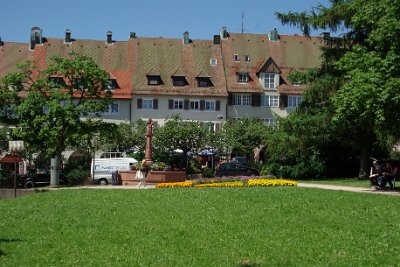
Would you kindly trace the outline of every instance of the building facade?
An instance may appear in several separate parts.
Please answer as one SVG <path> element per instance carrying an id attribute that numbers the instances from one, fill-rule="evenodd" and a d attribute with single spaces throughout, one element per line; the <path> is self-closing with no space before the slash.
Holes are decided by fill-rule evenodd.
<path id="1" fill-rule="evenodd" d="M 323 42 L 322 37 L 312 37 L 279 35 L 276 29 L 267 34 L 255 34 L 229 33 L 225 27 L 211 40 L 190 40 L 188 31 L 184 33 L 182 39 L 137 37 L 133 32 L 127 41 L 113 41 L 111 32 L 107 32 L 104 40 L 82 40 L 72 38 L 71 30 L 66 30 L 64 38 L 43 38 L 41 28 L 33 27 L 31 33 L 30 43 L 0 42 L 0 78 L 16 69 L 16 64 L 29 60 L 34 61 L 39 69 L 45 69 L 53 56 L 66 56 L 71 52 L 91 57 L 102 68 L 110 74 L 109 88 L 112 92 L 113 103 L 101 117 L 106 121 L 115 123 L 128 122 L 151 118 L 161 126 L 167 118 L 179 114 L 183 119 L 210 122 L 217 131 L 225 120 L 246 117 L 257 118 L 269 125 L 275 124 L 276 116 L 285 116 L 296 108 L 301 101 L 306 85 L 290 82 L 287 76 L 293 71 L 302 71 L 320 67 Z"/>

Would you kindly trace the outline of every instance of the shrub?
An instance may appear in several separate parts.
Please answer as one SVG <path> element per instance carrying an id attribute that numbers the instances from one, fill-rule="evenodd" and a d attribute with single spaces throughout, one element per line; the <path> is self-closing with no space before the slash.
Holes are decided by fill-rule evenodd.
<path id="1" fill-rule="evenodd" d="M 67 179 L 69 184 L 74 185 L 80 184 L 84 183 L 89 176 L 90 176 L 90 172 L 85 170 L 77 169 L 73 169 L 66 174 Z"/>

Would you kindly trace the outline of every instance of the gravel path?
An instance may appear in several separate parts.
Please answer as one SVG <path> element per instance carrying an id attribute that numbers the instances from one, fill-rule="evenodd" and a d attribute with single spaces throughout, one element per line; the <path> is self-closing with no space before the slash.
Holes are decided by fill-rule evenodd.
<path id="1" fill-rule="evenodd" d="M 318 184 L 298 183 L 298 187 L 315 188 L 331 190 L 336 190 L 353 192 L 366 193 L 381 194 L 385 195 L 400 196 L 400 192 L 396 190 L 378 190 L 371 188 L 356 187 L 344 186 L 330 185 Z"/>

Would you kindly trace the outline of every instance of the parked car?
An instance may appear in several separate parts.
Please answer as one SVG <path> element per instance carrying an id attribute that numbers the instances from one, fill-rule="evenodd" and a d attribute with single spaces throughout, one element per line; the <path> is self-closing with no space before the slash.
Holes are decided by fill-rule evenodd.
<path id="1" fill-rule="evenodd" d="M 224 162 L 219 165 L 216 170 L 215 175 L 216 177 L 231 176 L 258 176 L 260 172 L 256 169 L 249 167 L 246 166 L 238 162 Z"/>
<path id="2" fill-rule="evenodd" d="M 26 188 L 32 188 L 42 186 L 46 186 L 50 185 L 51 176 L 49 170 L 45 168 L 37 168 L 29 171 L 26 175 L 22 176 L 22 186 Z M 61 172 L 60 175 L 59 181 L 60 185 L 65 185 L 68 183 L 66 178 Z"/>

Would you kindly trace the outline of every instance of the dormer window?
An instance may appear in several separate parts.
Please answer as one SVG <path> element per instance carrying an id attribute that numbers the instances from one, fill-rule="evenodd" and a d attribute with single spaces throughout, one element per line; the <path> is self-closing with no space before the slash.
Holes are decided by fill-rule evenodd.
<path id="1" fill-rule="evenodd" d="M 250 62 L 250 56 L 249 55 L 245 55 L 244 58 L 245 62 Z"/>
<path id="2" fill-rule="evenodd" d="M 198 87 L 210 87 L 211 85 L 211 83 L 210 78 L 204 77 L 199 77 L 197 78 L 198 82 Z"/>
<path id="3" fill-rule="evenodd" d="M 187 82 L 184 76 L 173 76 L 172 79 L 173 82 L 173 86 L 183 86 L 187 85 Z"/>
<path id="4" fill-rule="evenodd" d="M 210 65 L 215 66 L 217 65 L 217 59 L 215 58 L 211 58 L 210 61 Z"/>
<path id="5" fill-rule="evenodd" d="M 214 85 L 212 83 L 210 77 L 206 72 L 202 71 L 196 77 L 198 83 L 198 87 L 209 87 Z"/>
<path id="6" fill-rule="evenodd" d="M 275 81 L 276 74 L 274 73 L 264 73 L 263 81 L 264 89 L 272 89 L 276 88 L 276 79 Z"/>
<path id="7" fill-rule="evenodd" d="M 240 59 L 239 54 L 234 54 L 233 56 L 233 60 L 236 61 L 240 61 Z"/>
<path id="8" fill-rule="evenodd" d="M 64 86 L 65 84 L 64 79 L 61 77 L 49 77 L 49 86 L 52 88 L 60 88 Z"/>
<path id="9" fill-rule="evenodd" d="M 118 86 L 116 79 L 110 79 L 106 81 L 106 89 L 111 90 L 113 90 L 119 87 Z"/>
<path id="10" fill-rule="evenodd" d="M 238 79 L 238 83 L 248 83 L 249 81 L 249 74 L 246 72 L 242 72 L 244 73 L 238 73 L 237 75 Z"/>
<path id="11" fill-rule="evenodd" d="M 154 69 L 152 69 L 146 74 L 148 81 L 148 85 L 158 85 L 162 84 L 162 81 L 161 76 L 159 71 Z"/>
<path id="12" fill-rule="evenodd" d="M 161 77 L 159 76 L 147 76 L 148 80 L 148 85 L 157 85 L 161 84 Z"/>

